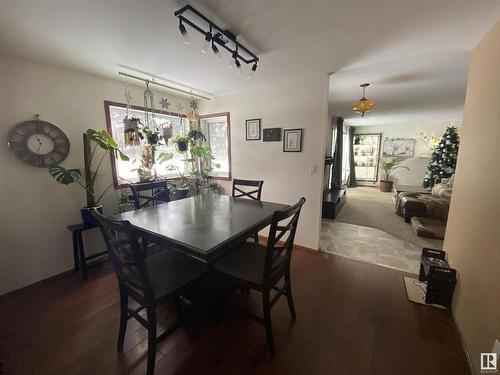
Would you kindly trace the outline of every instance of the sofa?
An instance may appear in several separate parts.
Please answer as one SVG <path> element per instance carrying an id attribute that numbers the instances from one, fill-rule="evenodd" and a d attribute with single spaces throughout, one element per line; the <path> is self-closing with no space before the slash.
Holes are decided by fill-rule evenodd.
<path id="1" fill-rule="evenodd" d="M 400 193 L 396 200 L 396 213 L 404 218 L 406 222 L 411 223 L 413 228 L 417 235 L 424 237 L 442 239 L 444 236 L 453 187 L 453 177 L 435 185 L 430 194 L 426 194 L 406 192 Z"/>

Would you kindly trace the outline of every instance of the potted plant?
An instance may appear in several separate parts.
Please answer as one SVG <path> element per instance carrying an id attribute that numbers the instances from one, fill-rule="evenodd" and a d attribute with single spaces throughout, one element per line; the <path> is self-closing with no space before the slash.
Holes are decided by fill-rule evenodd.
<path id="1" fill-rule="evenodd" d="M 107 155 L 110 154 L 125 161 L 129 160 L 129 157 L 120 150 L 115 140 L 108 134 L 106 130 L 97 131 L 89 128 L 83 136 L 84 144 L 84 158 L 85 184 L 80 182 L 81 173 L 80 169 L 67 169 L 59 165 L 51 166 L 48 171 L 51 176 L 58 182 L 65 185 L 76 183 L 86 191 L 87 199 L 87 206 L 81 209 L 82 220 L 85 226 L 90 227 L 96 226 L 97 224 L 94 218 L 90 213 L 91 209 L 95 209 L 102 213 L 102 206 L 100 203 L 105 194 L 113 185 L 112 183 L 105 188 L 102 193 L 98 195 L 95 190 L 95 184 L 102 162 Z M 103 150 L 95 167 L 93 166 L 94 157 L 97 157 L 97 148 Z"/>
<path id="2" fill-rule="evenodd" d="M 410 170 L 407 166 L 399 165 L 406 159 L 402 158 L 386 158 L 380 157 L 379 164 L 383 172 L 383 179 L 380 180 L 379 189 L 383 192 L 390 192 L 393 187 L 393 181 L 391 178 L 391 174 L 394 170 L 399 168 L 403 168 L 409 171 Z"/>
<path id="3" fill-rule="evenodd" d="M 188 146 L 190 138 L 179 135 L 177 135 L 173 140 L 173 141 L 176 145 L 177 150 L 181 153 L 185 153 L 188 149 Z"/>
<path id="4" fill-rule="evenodd" d="M 173 192 L 174 194 L 174 199 L 181 199 L 187 197 L 189 190 L 189 181 L 179 169 L 175 164 L 169 164 L 165 167 L 170 170 L 176 170 L 179 176 L 179 177 L 175 182 L 175 187 Z M 158 157 L 158 163 L 164 163 L 172 159 L 174 155 L 171 153 L 161 152 Z"/>

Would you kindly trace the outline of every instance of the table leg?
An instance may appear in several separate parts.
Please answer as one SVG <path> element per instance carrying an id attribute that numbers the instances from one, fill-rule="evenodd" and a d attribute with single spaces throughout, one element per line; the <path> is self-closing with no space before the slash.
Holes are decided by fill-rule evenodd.
<path id="1" fill-rule="evenodd" d="M 81 231 L 79 231 L 77 237 L 78 247 L 79 257 L 79 261 L 80 273 L 83 279 L 87 279 L 86 257 L 85 256 L 84 245 Z"/>
<path id="2" fill-rule="evenodd" d="M 77 236 L 76 232 L 72 232 L 73 249 L 74 263 L 74 267 L 75 271 L 79 271 L 79 258 Z"/>

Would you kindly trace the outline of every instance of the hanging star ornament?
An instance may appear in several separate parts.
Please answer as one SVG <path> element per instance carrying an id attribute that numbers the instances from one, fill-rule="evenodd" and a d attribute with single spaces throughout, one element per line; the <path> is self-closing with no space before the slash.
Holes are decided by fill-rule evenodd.
<path id="1" fill-rule="evenodd" d="M 131 102 L 133 98 L 129 90 L 125 90 L 124 95 L 125 100 L 126 98 L 127 103 L 131 103 Z"/>
<path id="2" fill-rule="evenodd" d="M 163 109 L 168 109 L 168 108 L 171 103 L 168 102 L 168 99 L 166 99 L 162 97 L 160 101 L 159 102 L 159 103 Z"/>
<path id="3" fill-rule="evenodd" d="M 198 103 L 193 99 L 191 99 L 190 102 L 190 108 L 195 112 L 197 111 L 198 107 Z"/>

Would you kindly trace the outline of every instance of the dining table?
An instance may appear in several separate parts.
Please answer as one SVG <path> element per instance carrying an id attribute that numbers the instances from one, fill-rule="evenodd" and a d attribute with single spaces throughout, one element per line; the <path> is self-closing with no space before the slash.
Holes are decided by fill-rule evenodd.
<path id="1" fill-rule="evenodd" d="M 240 198 L 214 194 L 206 194 L 173 201 L 116 215 L 116 218 L 129 221 L 132 227 L 149 240 L 163 247 L 177 251 L 192 257 L 209 265 L 225 253 L 252 235 L 270 224 L 275 211 L 290 207 L 285 204 Z"/>

